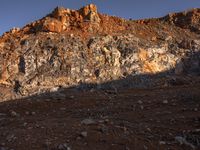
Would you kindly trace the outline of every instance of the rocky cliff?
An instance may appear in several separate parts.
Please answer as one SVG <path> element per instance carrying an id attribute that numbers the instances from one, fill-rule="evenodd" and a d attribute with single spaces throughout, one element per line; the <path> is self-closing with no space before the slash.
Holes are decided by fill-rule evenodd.
<path id="1" fill-rule="evenodd" d="M 62 87 L 82 86 L 84 88 L 88 86 L 103 88 L 146 87 L 165 86 L 169 86 L 175 84 L 194 83 L 199 81 L 200 69 L 200 37 L 199 33 L 200 9 L 195 9 L 180 13 L 170 14 L 162 18 L 139 20 L 127 20 L 98 13 L 96 5 L 91 4 L 78 10 L 72 10 L 59 7 L 45 17 L 37 21 L 31 23 L 20 29 L 14 28 L 0 36 L 0 80 L 1 90 L 0 99 L 13 99 L 18 97 L 31 95 L 47 91 L 55 91 Z"/>

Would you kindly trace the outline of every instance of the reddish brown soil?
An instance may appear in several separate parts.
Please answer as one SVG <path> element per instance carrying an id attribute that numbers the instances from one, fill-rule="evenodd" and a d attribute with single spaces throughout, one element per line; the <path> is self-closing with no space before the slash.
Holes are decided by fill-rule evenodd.
<path id="1" fill-rule="evenodd" d="M 60 92 L 61 94 L 56 93 L 45 96 L 37 96 L 21 100 L 9 101 L 0 103 L 0 146 L 10 150 L 51 150 L 62 149 L 61 144 L 66 143 L 72 150 L 81 149 L 85 150 L 104 149 L 109 150 L 113 149 L 128 150 L 141 150 L 145 149 L 156 150 L 186 150 L 192 148 L 185 145 L 180 145 L 174 138 L 184 132 L 193 131 L 200 128 L 200 85 L 190 87 L 178 87 L 159 89 L 138 90 L 134 89 L 122 91 L 89 91 L 85 92 L 81 91 L 67 90 Z M 82 120 L 90 118 L 96 123 L 86 125 L 81 123 Z M 84 131 L 88 132 L 86 138 L 80 134 Z"/>

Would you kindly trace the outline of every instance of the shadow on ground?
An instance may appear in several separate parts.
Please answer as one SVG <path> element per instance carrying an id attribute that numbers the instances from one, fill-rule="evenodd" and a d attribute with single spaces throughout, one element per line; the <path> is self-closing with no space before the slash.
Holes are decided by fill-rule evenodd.
<path id="1" fill-rule="evenodd" d="M 0 103 L 0 149 L 30 150 L 34 149 L 41 150 L 58 150 L 81 149 L 85 150 L 92 149 L 103 149 L 107 150 L 125 149 L 142 150 L 146 149 L 153 150 L 157 149 L 161 150 L 168 149 L 185 150 L 193 148 L 199 148 L 200 130 L 200 118 L 199 114 L 200 106 L 200 84 L 199 80 L 200 70 L 200 53 L 195 53 L 181 60 L 177 67 L 168 71 L 153 75 L 130 75 L 125 78 L 100 84 L 90 84 L 82 83 L 76 86 L 68 88 L 61 88 L 54 92 L 48 92 L 31 96 L 17 100 L 12 100 Z M 175 75 L 177 68 L 181 75 Z M 160 85 L 166 86 L 162 89 Z"/>

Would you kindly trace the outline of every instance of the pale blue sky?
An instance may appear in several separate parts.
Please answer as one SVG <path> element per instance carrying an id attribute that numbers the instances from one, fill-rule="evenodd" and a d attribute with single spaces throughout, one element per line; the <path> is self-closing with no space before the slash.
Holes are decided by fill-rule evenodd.
<path id="1" fill-rule="evenodd" d="M 13 27 L 22 27 L 28 23 L 41 18 L 50 12 L 57 6 L 62 6 L 73 9 L 78 9 L 86 4 L 93 3 L 97 5 L 101 13 L 106 13 L 106 14 L 119 16 L 125 18 L 139 19 L 143 18 L 156 17 L 160 17 L 165 15 L 170 12 L 174 12 L 181 11 L 193 8 L 200 8 L 200 0 L 1 0 L 0 5 L 0 36 L 4 32 L 8 30 Z"/>

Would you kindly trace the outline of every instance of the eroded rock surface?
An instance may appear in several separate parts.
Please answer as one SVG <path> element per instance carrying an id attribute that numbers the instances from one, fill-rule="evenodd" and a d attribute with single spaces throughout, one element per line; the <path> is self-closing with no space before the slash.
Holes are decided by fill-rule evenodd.
<path id="1" fill-rule="evenodd" d="M 91 85 L 103 88 L 108 87 L 114 88 L 143 87 L 167 86 L 173 81 L 180 77 L 185 79 L 182 81 L 189 80 L 185 83 L 192 83 L 197 81 L 193 78 L 198 79 L 200 72 L 200 42 L 199 33 L 194 31 L 198 30 L 199 9 L 195 9 L 185 13 L 172 14 L 164 18 L 134 21 L 131 21 L 98 13 L 95 5 L 91 4 L 78 10 L 71 10 L 60 7 L 55 9 L 52 13 L 37 21 L 29 24 L 21 29 L 15 28 L 3 35 L 0 39 L 0 82 L 2 90 L 0 97 L 2 99 L 7 99 L 30 95 L 48 91 L 53 88 L 77 86 L 83 85 L 83 87 Z M 188 22 L 183 25 L 184 21 L 185 18 Z"/>

